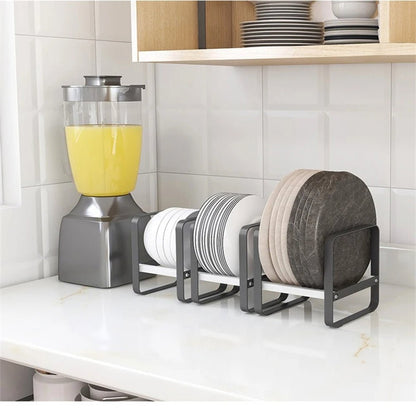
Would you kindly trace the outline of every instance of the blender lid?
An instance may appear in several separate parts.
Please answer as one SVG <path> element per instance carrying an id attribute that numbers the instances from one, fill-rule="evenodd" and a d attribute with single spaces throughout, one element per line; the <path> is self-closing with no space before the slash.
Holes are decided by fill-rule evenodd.
<path id="1" fill-rule="evenodd" d="M 85 80 L 85 86 L 62 86 L 64 101 L 75 102 L 84 101 L 88 102 L 105 101 L 123 102 L 134 101 L 141 101 L 142 89 L 145 89 L 145 85 L 121 85 L 121 76 L 84 76 Z"/>

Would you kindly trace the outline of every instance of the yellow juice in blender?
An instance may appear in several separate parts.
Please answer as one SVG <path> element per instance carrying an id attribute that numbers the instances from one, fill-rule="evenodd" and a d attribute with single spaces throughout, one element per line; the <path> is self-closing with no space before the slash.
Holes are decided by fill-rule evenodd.
<path id="1" fill-rule="evenodd" d="M 132 191 L 135 187 L 140 161 L 142 134 L 142 126 L 138 125 L 78 125 L 78 126 L 65 126 L 67 145 L 71 167 L 77 189 L 82 194 L 88 196 L 112 196 L 125 195 Z"/>

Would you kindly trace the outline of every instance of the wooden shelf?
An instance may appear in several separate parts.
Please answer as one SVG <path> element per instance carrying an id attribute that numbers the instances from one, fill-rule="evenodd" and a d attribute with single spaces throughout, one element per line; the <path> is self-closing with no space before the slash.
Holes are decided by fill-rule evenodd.
<path id="1" fill-rule="evenodd" d="M 381 43 L 378 44 L 319 45 L 307 46 L 234 48 L 212 49 L 199 49 L 151 51 L 139 51 L 137 59 L 141 62 L 170 63 L 216 65 L 284 65 L 319 64 L 373 63 L 416 62 L 416 43 Z"/>

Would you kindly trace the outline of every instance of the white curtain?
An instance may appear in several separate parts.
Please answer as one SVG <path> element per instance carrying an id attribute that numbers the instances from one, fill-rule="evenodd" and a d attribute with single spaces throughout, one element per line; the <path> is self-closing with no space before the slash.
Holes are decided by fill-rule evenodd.
<path id="1" fill-rule="evenodd" d="M 18 118 L 17 95 L 16 68 L 15 38 L 14 19 L 14 5 L 12 0 L 0 0 L 0 207 L 7 205 L 20 205 L 20 169 L 19 146 Z"/>

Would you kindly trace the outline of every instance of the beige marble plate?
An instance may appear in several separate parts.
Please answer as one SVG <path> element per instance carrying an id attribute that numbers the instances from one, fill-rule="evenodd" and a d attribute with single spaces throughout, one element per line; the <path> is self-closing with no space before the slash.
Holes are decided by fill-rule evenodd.
<path id="1" fill-rule="evenodd" d="M 305 182 L 318 171 L 314 170 L 308 170 L 297 176 L 295 181 L 291 185 L 287 187 L 279 210 L 277 216 L 275 233 L 277 254 L 279 265 L 286 279 L 293 285 L 300 285 L 295 276 L 290 265 L 287 247 L 287 240 L 288 224 L 295 199 Z"/>
<path id="2" fill-rule="evenodd" d="M 265 205 L 261 218 L 259 232 L 259 245 L 258 249 L 259 253 L 260 261 L 264 272 L 270 280 L 278 283 L 282 283 L 281 278 L 277 274 L 274 268 L 270 254 L 269 239 L 269 230 L 272 211 L 277 197 L 281 189 L 285 183 L 285 178 L 283 178 L 276 186 L 275 188 L 268 198 Z"/>
<path id="3" fill-rule="evenodd" d="M 283 270 L 279 266 L 276 252 L 277 252 L 275 235 L 276 223 L 277 214 L 285 191 L 288 186 L 295 180 L 298 175 L 301 175 L 304 170 L 296 170 L 285 176 L 282 180 L 282 186 L 279 191 L 275 199 L 270 218 L 269 230 L 268 235 L 268 242 L 271 261 L 276 273 L 280 279 L 284 283 L 289 283 L 284 275 Z"/>

